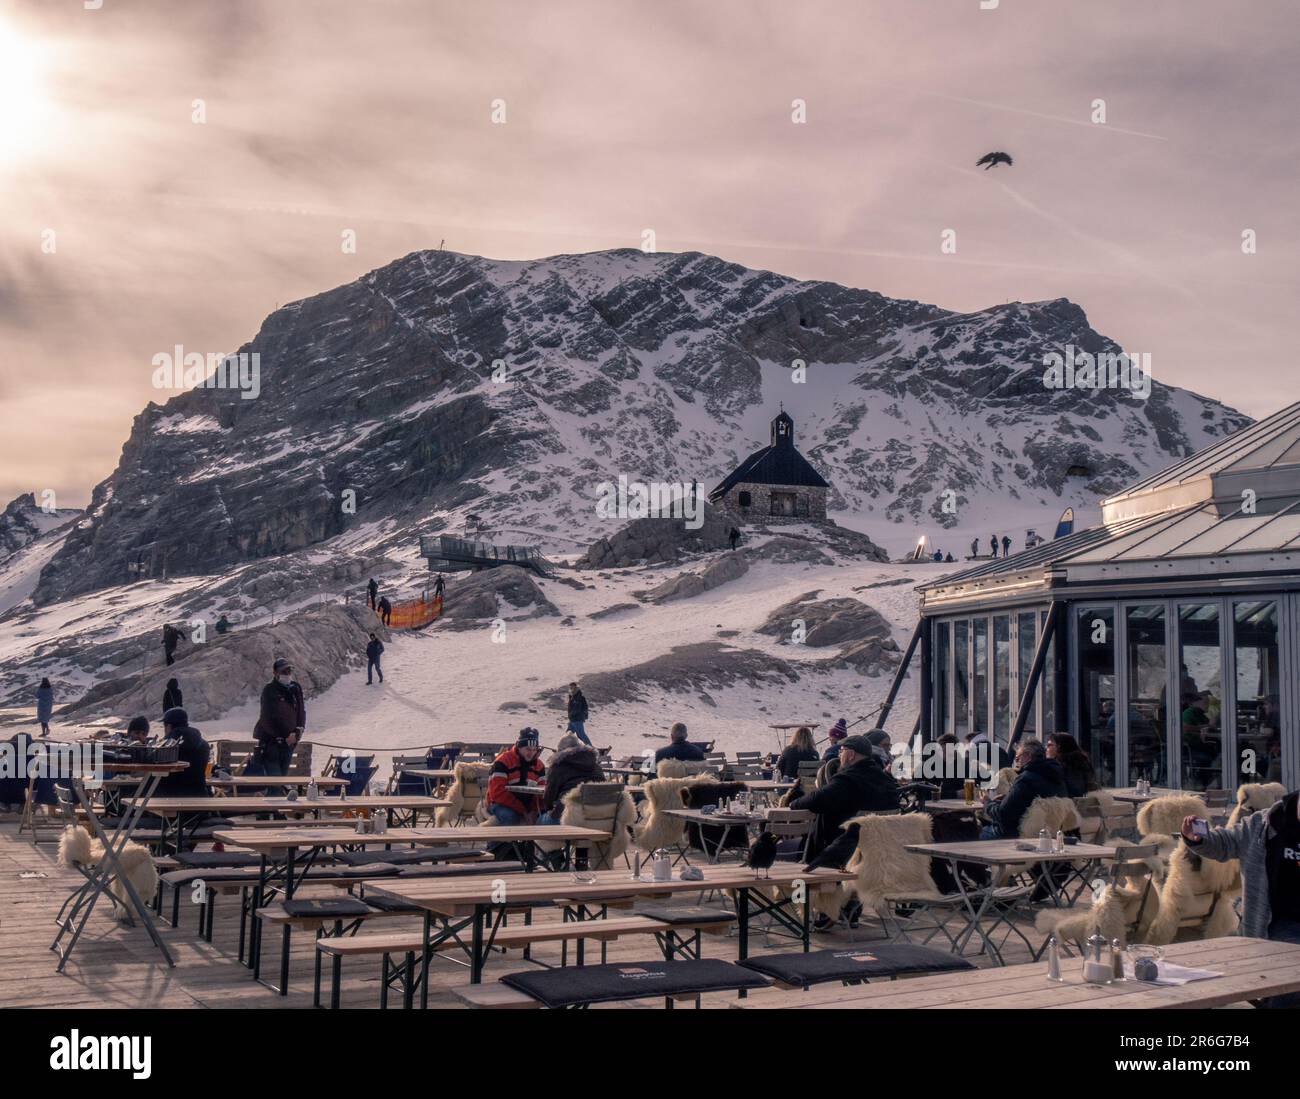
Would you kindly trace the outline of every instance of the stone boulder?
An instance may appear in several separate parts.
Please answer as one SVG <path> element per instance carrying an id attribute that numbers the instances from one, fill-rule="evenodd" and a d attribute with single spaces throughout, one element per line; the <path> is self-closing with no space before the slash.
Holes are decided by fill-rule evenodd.
<path id="1" fill-rule="evenodd" d="M 560 615 L 559 611 L 546 597 L 531 573 L 516 565 L 503 565 L 449 580 L 445 589 L 443 614 L 434 625 L 457 630 L 479 628 L 497 619 L 517 620 Z"/>

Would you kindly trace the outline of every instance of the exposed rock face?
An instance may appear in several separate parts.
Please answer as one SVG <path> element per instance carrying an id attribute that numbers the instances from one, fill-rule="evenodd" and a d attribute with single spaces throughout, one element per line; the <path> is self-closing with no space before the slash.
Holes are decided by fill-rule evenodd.
<path id="1" fill-rule="evenodd" d="M 726 514 L 711 508 L 704 508 L 704 524 L 696 530 L 689 529 L 684 519 L 662 518 L 645 518 L 633 520 L 616 532 L 595 542 L 577 563 L 580 568 L 612 568 L 676 562 L 689 554 L 720 550 L 729 547 L 729 533 L 733 523 Z"/>
<path id="2" fill-rule="evenodd" d="M 694 597 L 730 581 L 737 579 L 748 571 L 749 562 L 744 554 L 728 552 L 711 561 L 700 572 L 687 572 L 677 575 L 645 593 L 644 598 L 653 603 L 660 604 L 679 599 Z"/>
<path id="3" fill-rule="evenodd" d="M 867 604 L 852 598 L 835 598 L 817 601 L 814 591 L 782 605 L 771 612 L 758 632 L 781 639 L 783 643 L 790 643 L 796 620 L 804 624 L 804 645 L 815 648 L 869 640 L 891 639 L 892 630 L 887 620 Z"/>
<path id="4" fill-rule="evenodd" d="M 580 688 L 593 706 L 641 699 L 647 686 L 678 693 L 693 693 L 704 699 L 709 691 L 744 683 L 757 689 L 777 684 L 798 682 L 799 675 L 795 667 L 781 659 L 755 650 L 735 648 L 718 642 L 703 642 L 674 647 L 670 652 L 620 671 L 596 673 L 580 677 Z M 566 695 L 565 688 L 556 688 L 536 696 L 553 709 L 563 709 Z"/>
<path id="5" fill-rule="evenodd" d="M 161 717 L 163 690 L 168 679 L 175 676 L 181 683 L 186 711 L 195 722 L 215 718 L 234 707 L 256 699 L 271 676 L 271 666 L 278 656 L 290 660 L 307 699 L 329 688 L 347 669 L 363 666 L 366 640 L 373 630 L 386 642 L 390 637 L 373 612 L 364 606 L 333 603 L 304 610 L 275 623 L 220 635 L 211 632 L 203 645 L 184 644 L 177 649 L 177 660 L 171 667 L 164 665 L 160 648 L 150 668 L 104 679 L 63 712 L 71 718 L 111 715 L 125 719 L 140 713 L 152 720 Z M 309 705 L 308 726 L 310 736 L 311 721 Z"/>
<path id="6" fill-rule="evenodd" d="M 301 550 L 360 526 L 382 524 L 394 546 L 448 526 L 468 510 L 545 536 L 593 538 L 605 531 L 595 507 L 599 484 L 618 475 L 709 487 L 764 441 L 774 406 L 790 388 L 782 364 L 808 363 L 808 406 L 797 419 L 801 450 L 832 485 L 830 508 L 949 527 L 995 516 L 1008 498 L 1048 509 L 1087 504 L 1249 422 L 1224 406 L 1155 382 L 1146 402 L 1122 392 L 1043 388 L 1043 354 L 1070 346 L 1089 352 L 1120 351 L 1068 300 L 1004 305 L 965 315 L 829 283 L 802 282 L 695 253 L 657 254 L 622 250 L 509 263 L 444 252 L 416 252 L 346 285 L 276 310 L 240 353 L 259 356 L 260 396 L 244 400 L 237 389 L 195 389 L 139 413 L 114 474 L 97 487 L 85 516 L 44 569 L 33 597 L 38 604 L 123 583 L 139 576 L 215 575 L 239 563 Z M 679 559 L 681 554 L 724 545 L 725 533 L 707 525 L 694 544 L 647 527 L 591 551 L 588 567 Z M 507 383 L 493 381 L 493 362 L 505 363 Z M 355 492 L 355 514 L 342 505 Z"/>
<path id="7" fill-rule="evenodd" d="M 0 561 L 26 547 L 47 533 L 73 520 L 80 512 L 76 509 L 56 509 L 48 512 L 38 506 L 33 493 L 26 493 L 13 499 L 0 514 Z"/>
<path id="8" fill-rule="evenodd" d="M 559 615 L 559 611 L 545 596 L 531 574 L 518 566 L 510 565 L 492 568 L 449 580 L 444 597 L 444 612 L 435 624 L 435 628 L 469 629 L 482 627 L 497 619 L 516 620 Z"/>

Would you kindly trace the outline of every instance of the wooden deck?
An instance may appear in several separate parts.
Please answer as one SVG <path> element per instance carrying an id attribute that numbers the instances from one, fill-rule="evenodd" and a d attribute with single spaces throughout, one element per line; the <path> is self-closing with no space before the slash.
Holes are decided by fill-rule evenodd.
<path id="1" fill-rule="evenodd" d="M 217 907 L 212 944 L 205 943 L 197 933 L 197 908 L 182 898 L 179 927 L 171 929 L 163 919 L 160 928 L 178 963 L 169 969 L 141 927 L 118 927 L 105 900 L 98 905 L 63 975 L 55 973 L 56 957 L 48 948 L 55 933 L 54 917 L 67 894 L 81 883 L 80 876 L 56 865 L 57 843 L 32 844 L 26 834 L 18 836 L 16 817 L 0 818 L 0 1007 L 205 1008 L 311 1008 L 314 944 L 311 933 L 294 933 L 289 996 L 281 997 L 252 979 L 250 971 L 237 962 L 238 897 L 222 897 Z M 377 1008 L 379 1003 L 379 960 L 366 958 L 344 962 L 341 1004 L 346 1008 Z M 450 990 L 468 985 L 468 970 L 442 957 L 432 964 L 429 1001 L 431 1008 L 462 1007 Z M 609 943 L 609 961 L 645 960 L 659 955 L 653 939 L 638 937 Z M 881 941 L 879 928 L 864 921 L 852 941 L 846 931 L 814 936 L 813 949 Z M 798 949 L 796 942 L 751 928 L 752 954 Z M 515 952 L 494 956 L 485 973 L 485 983 L 530 965 Z M 737 955 L 735 938 L 705 936 L 705 956 L 732 960 Z M 279 933 L 269 928 L 267 942 L 271 979 L 277 978 Z M 383 932 L 419 928 L 416 917 L 382 919 Z M 558 965 L 558 943 L 534 948 L 534 957 Z M 727 1008 L 735 998 L 733 994 L 705 996 L 705 1006 Z M 1028 961 L 1026 950 L 1007 945 L 1009 961 Z M 662 1001 L 646 1000 L 612 1007 L 662 1008 Z M 559 921 L 557 910 L 538 910 L 535 922 Z M 314 887 L 299 894 L 338 895 L 328 888 Z"/>

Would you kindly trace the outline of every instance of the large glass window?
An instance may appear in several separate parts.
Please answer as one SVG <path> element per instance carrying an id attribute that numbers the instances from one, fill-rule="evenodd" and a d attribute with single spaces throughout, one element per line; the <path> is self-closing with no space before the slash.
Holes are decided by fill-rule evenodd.
<path id="1" fill-rule="evenodd" d="M 1037 616 L 1033 611 L 1018 614 L 1018 683 L 1016 693 L 1018 697 L 1013 700 L 1013 710 L 1018 707 L 1020 700 L 1029 681 L 1037 640 Z M 1024 729 L 1024 736 L 1034 736 L 1037 730 L 1036 709 L 1032 697 L 1028 704 L 1028 713 L 1025 720 Z M 1045 683 L 1049 669 L 1045 668 L 1040 684 Z"/>
<path id="2" fill-rule="evenodd" d="M 1005 744 L 1009 741 L 1011 716 L 1014 704 L 1011 696 L 1011 648 L 1010 619 L 1008 615 L 995 615 L 993 619 L 993 709 L 994 735 L 998 742 Z"/>
<path id="3" fill-rule="evenodd" d="M 1040 682 L 1041 686 L 1043 719 L 1042 735 L 1046 736 L 1056 730 L 1056 696 L 1055 692 L 1056 680 L 1055 675 L 1056 663 L 1057 639 L 1054 635 L 1048 646 Z M 1040 618 L 1040 629 L 1046 630 L 1047 615 L 1045 611 Z M 1060 630 L 1066 630 L 1068 627 L 1063 617 L 1060 626 Z"/>
<path id="4" fill-rule="evenodd" d="M 1236 728 L 1236 782 L 1281 781 L 1281 737 L 1278 632 L 1278 605 L 1272 601 L 1236 602 L 1233 617 L 1233 642 L 1235 661 Z"/>
<path id="5" fill-rule="evenodd" d="M 950 664 L 949 659 L 949 647 L 950 627 L 948 622 L 938 622 L 935 629 L 934 676 L 935 726 L 934 735 L 936 739 L 948 732 L 949 718 L 949 696 L 948 677 Z"/>
<path id="6" fill-rule="evenodd" d="M 962 742 L 970 732 L 969 705 L 969 669 L 968 636 L 969 627 L 966 621 L 953 622 L 954 697 L 955 733 Z"/>
<path id="7" fill-rule="evenodd" d="M 1090 755 L 1101 786 L 1114 786 L 1116 782 L 1116 756 L 1117 716 L 1115 710 L 1115 674 L 1114 613 L 1112 609 L 1082 607 L 1077 610 L 1077 637 L 1079 700 L 1079 730 L 1084 739 L 1083 749 Z"/>
<path id="8" fill-rule="evenodd" d="M 975 733 L 988 733 L 988 695 L 989 653 L 988 620 L 983 617 L 972 619 L 972 684 L 971 705 L 972 727 Z"/>
<path id="9" fill-rule="evenodd" d="M 1223 763 L 1222 687 L 1219 607 L 1217 603 L 1192 603 L 1179 605 L 1179 718 L 1183 788 L 1197 790 L 1222 787 Z"/>
<path id="10" fill-rule="evenodd" d="M 1166 696 L 1168 684 L 1167 670 L 1165 609 L 1163 605 L 1129 606 L 1125 612 L 1126 623 L 1128 716 L 1128 782 L 1146 778 L 1157 786 L 1167 783 L 1169 758 Z"/>

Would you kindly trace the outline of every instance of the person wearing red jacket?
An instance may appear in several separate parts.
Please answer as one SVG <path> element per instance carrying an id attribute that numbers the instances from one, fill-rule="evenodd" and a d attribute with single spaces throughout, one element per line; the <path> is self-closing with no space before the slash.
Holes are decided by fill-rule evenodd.
<path id="1" fill-rule="evenodd" d="M 539 758 L 539 732 L 533 728 L 524 728 L 519 732 L 515 745 L 500 754 L 494 761 L 490 771 L 488 788 L 485 800 L 488 813 L 501 825 L 516 825 L 535 822 L 539 799 L 526 796 L 520 797 L 509 791 L 507 787 L 537 784 L 539 795 L 544 789 L 545 769 Z"/>

